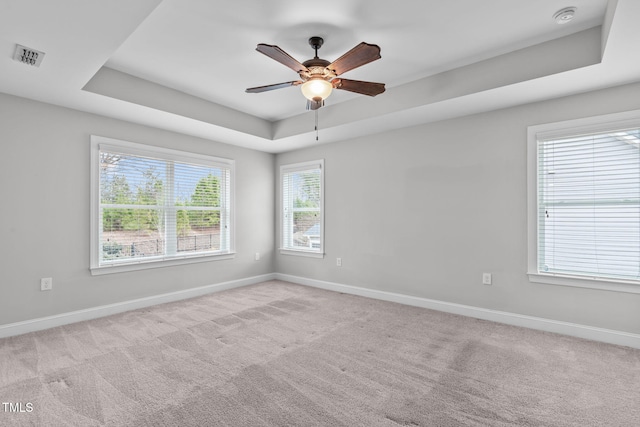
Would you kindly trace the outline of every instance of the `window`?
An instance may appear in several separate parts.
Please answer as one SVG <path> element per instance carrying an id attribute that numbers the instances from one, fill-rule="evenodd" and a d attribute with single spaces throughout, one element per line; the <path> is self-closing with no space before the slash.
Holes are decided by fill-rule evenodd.
<path id="1" fill-rule="evenodd" d="M 281 166 L 281 190 L 282 194 L 281 225 L 281 253 L 288 254 L 323 257 L 324 253 L 324 189 L 323 176 L 324 164 L 323 160 Z"/>
<path id="2" fill-rule="evenodd" d="M 529 275 L 532 281 L 590 287 L 640 293 L 640 115 L 625 114 L 530 128 L 529 143 L 530 192 L 529 221 Z"/>
<path id="3" fill-rule="evenodd" d="M 232 202 L 234 161 L 93 136 L 92 141 L 92 165 L 91 268 L 93 274 L 98 274 L 212 259 L 212 257 L 229 257 L 233 252 Z"/>

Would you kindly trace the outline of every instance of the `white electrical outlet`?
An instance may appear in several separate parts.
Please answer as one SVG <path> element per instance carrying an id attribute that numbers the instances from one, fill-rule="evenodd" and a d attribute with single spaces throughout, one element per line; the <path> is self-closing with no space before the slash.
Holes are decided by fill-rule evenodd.
<path id="1" fill-rule="evenodd" d="M 343 266 L 342 265 L 342 260 L 341 258 L 337 258 L 336 261 L 336 265 L 339 267 Z"/>
<path id="2" fill-rule="evenodd" d="M 483 273 L 482 278 L 482 283 L 485 285 L 491 285 L 492 283 L 492 274 L 490 273 Z"/>
<path id="3" fill-rule="evenodd" d="M 260 260 L 260 254 L 261 253 L 257 252 L 255 254 L 255 260 L 258 261 Z"/>
<path id="4" fill-rule="evenodd" d="M 45 291 L 52 290 L 52 285 L 53 279 L 51 278 L 41 278 L 41 291 Z"/>

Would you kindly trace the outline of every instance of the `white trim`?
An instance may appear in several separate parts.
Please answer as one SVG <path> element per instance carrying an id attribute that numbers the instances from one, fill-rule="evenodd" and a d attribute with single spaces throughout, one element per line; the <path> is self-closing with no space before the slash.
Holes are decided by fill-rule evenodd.
<path id="1" fill-rule="evenodd" d="M 235 253 L 225 253 L 216 254 L 205 254 L 187 255 L 180 257 L 172 257 L 164 259 L 163 257 L 141 259 L 138 261 L 126 260 L 120 264 L 114 263 L 104 265 L 96 267 L 91 267 L 90 271 L 92 275 L 99 275 L 150 269 L 203 262 L 227 260 L 235 258 Z"/>
<path id="2" fill-rule="evenodd" d="M 90 269 L 99 265 L 99 260 L 102 256 L 102 246 L 100 243 L 101 238 L 100 231 L 100 211 L 99 206 L 100 192 L 99 188 L 100 178 L 100 168 L 96 166 L 100 164 L 100 154 L 98 148 L 98 137 L 91 135 L 90 157 L 91 161 L 90 166 L 90 230 L 89 235 L 90 239 L 89 262 Z"/>
<path id="3" fill-rule="evenodd" d="M 160 304 L 177 301 L 272 280 L 281 280 L 302 285 L 408 305 L 523 327 L 640 349 L 640 334 L 631 333 L 512 313 L 499 311 L 430 299 L 312 279 L 279 273 L 270 273 L 262 275 L 194 288 L 101 306 L 40 318 L 13 323 L 0 326 L 0 338 L 14 336 L 64 325 L 93 319 Z"/>
<path id="4" fill-rule="evenodd" d="M 640 334 L 636 334 L 572 323 L 494 310 L 448 302 L 353 286 L 289 275 L 276 273 L 276 279 L 313 287 L 387 301 L 446 312 L 506 324 L 566 335 L 597 341 L 640 349 Z"/>
<path id="5" fill-rule="evenodd" d="M 0 325 L 0 338 L 8 337 L 51 328 L 64 325 L 93 319 L 142 308 L 165 303 L 178 301 L 235 288 L 251 285 L 275 279 L 275 273 L 267 274 L 240 279 L 194 288 L 111 304 L 45 317 L 3 325 Z"/>
<path id="6" fill-rule="evenodd" d="M 320 159 L 318 160 L 308 161 L 290 164 L 286 164 L 280 165 L 280 171 L 286 170 L 286 171 L 291 173 L 295 172 L 299 172 L 312 171 L 318 168 L 324 168 L 324 159 Z"/>
<path id="7" fill-rule="evenodd" d="M 603 290 L 640 294 L 640 287 L 636 281 L 617 281 L 613 279 L 609 279 L 596 277 L 591 278 L 583 276 L 575 276 L 555 274 L 545 274 L 534 272 L 527 273 L 530 281 L 533 282 L 546 284 L 576 287 Z"/>
<path id="8" fill-rule="evenodd" d="M 298 256 L 314 258 L 324 258 L 325 254 L 321 252 L 316 252 L 301 250 L 286 249 L 280 248 L 279 250 L 281 255 Z"/>
<path id="9" fill-rule="evenodd" d="M 640 127 L 640 110 L 633 110 L 624 112 L 576 119 L 545 124 L 534 125 L 528 127 L 529 135 L 534 135 L 537 139 L 544 140 L 554 138 L 576 136 L 600 132 L 606 132 L 618 129 L 627 129 Z"/>
<path id="10" fill-rule="evenodd" d="M 537 138 L 538 126 L 533 126 L 528 128 L 527 152 L 527 230 L 527 246 L 528 250 L 527 259 L 527 272 L 537 272 L 537 265 L 538 225 L 538 165 L 538 157 L 537 153 L 538 145 Z"/>
<path id="11" fill-rule="evenodd" d="M 159 153 L 163 155 L 163 159 L 177 162 L 202 164 L 217 167 L 233 167 L 235 161 L 231 159 L 167 148 L 143 144 L 95 135 L 91 135 L 91 143 L 98 145 L 99 151 L 110 151 L 130 155 L 134 155 L 153 158 L 157 158 Z"/>

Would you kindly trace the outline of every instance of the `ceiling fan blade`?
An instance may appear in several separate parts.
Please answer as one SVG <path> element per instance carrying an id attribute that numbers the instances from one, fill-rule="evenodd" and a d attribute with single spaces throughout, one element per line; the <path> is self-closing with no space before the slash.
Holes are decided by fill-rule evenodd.
<path id="1" fill-rule="evenodd" d="M 297 73 L 309 70 L 298 61 L 292 57 L 283 50 L 277 46 L 273 45 L 263 44 L 258 44 L 256 50 L 290 68 Z"/>
<path id="2" fill-rule="evenodd" d="M 379 83 L 355 80 L 337 78 L 332 80 L 332 84 L 334 88 L 371 96 L 375 96 L 384 92 L 385 90 L 385 83 Z"/>
<path id="3" fill-rule="evenodd" d="M 248 88 L 244 91 L 247 93 L 259 93 L 273 90 L 291 86 L 295 86 L 299 85 L 303 83 L 303 81 L 300 80 L 287 82 L 263 86 Z"/>
<path id="4" fill-rule="evenodd" d="M 340 75 L 348 71 L 381 58 L 380 53 L 380 48 L 379 46 L 362 42 L 336 60 L 327 67 L 335 72 L 336 75 Z"/>

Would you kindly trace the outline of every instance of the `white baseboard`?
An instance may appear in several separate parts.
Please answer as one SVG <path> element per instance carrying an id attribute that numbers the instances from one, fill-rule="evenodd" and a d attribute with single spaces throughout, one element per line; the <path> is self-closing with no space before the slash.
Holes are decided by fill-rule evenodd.
<path id="1" fill-rule="evenodd" d="M 640 335 L 636 334 L 554 320 L 476 307 L 371 289 L 277 273 L 261 275 L 148 297 L 40 318 L 3 325 L 0 325 L 0 338 L 8 337 L 92 319 L 164 303 L 172 302 L 276 279 L 307 286 L 356 295 L 430 309 L 522 327 L 567 335 L 597 341 L 640 349 Z"/>
<path id="2" fill-rule="evenodd" d="M 393 302 L 451 313 L 486 320 L 522 327 L 567 335 L 581 338 L 640 349 L 640 335 L 636 334 L 560 321 L 464 305 L 389 292 L 370 289 L 283 274 L 275 273 L 276 279 L 318 288 Z"/>
<path id="3" fill-rule="evenodd" d="M 275 279 L 275 273 L 268 274 L 230 281 L 148 297 L 81 310 L 30 320 L 3 325 L 0 325 L 0 338 L 18 335 L 87 320 L 160 304 L 182 300 L 221 291 L 259 283 Z"/>

